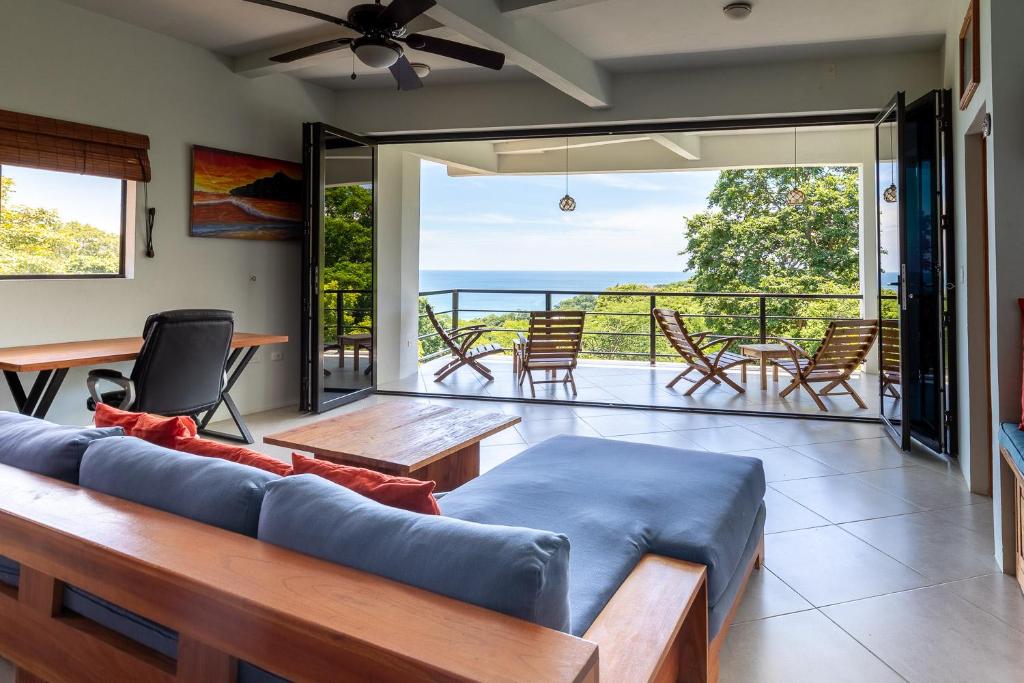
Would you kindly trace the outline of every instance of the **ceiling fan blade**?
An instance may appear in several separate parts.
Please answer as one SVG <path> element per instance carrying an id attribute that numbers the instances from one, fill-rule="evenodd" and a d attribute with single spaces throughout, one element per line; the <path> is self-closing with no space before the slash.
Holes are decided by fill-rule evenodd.
<path id="1" fill-rule="evenodd" d="M 295 13 L 354 29 L 354 28 L 347 20 L 320 12 L 274 0 L 243 0 L 255 4 L 261 5 Z"/>
<path id="2" fill-rule="evenodd" d="M 290 63 L 308 57 L 345 48 L 352 42 L 352 38 L 343 38 L 339 39 L 334 39 L 310 45 L 277 55 L 270 57 L 270 61 L 281 63 Z"/>
<path id="3" fill-rule="evenodd" d="M 415 49 L 451 58 L 495 70 L 500 70 L 504 64 L 505 56 L 501 53 L 465 44 L 421 34 L 411 34 L 404 39 L 408 46 Z"/>
<path id="4" fill-rule="evenodd" d="M 379 20 L 381 24 L 391 23 L 399 27 L 403 27 L 411 21 L 422 14 L 436 4 L 436 0 L 394 0 L 380 16 Z"/>
<path id="5" fill-rule="evenodd" d="M 423 83 L 413 69 L 408 59 L 403 54 L 389 69 L 397 82 L 399 90 L 404 91 L 414 90 L 423 87 Z"/>

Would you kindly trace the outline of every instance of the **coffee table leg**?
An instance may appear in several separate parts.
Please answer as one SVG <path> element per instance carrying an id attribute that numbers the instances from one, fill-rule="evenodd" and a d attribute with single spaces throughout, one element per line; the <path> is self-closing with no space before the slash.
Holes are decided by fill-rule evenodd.
<path id="1" fill-rule="evenodd" d="M 767 388 L 767 366 L 768 360 L 766 355 L 762 354 L 760 358 L 759 365 L 761 385 L 761 390 L 766 392 Z"/>
<path id="2" fill-rule="evenodd" d="M 475 443 L 444 458 L 412 472 L 410 477 L 421 480 L 432 480 L 437 482 L 436 492 L 450 491 L 479 476 L 480 472 L 480 443 Z"/>

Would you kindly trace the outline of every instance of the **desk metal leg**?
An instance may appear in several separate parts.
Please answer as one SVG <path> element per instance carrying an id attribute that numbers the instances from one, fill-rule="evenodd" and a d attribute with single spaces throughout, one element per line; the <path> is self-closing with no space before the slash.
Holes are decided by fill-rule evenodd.
<path id="1" fill-rule="evenodd" d="M 222 393 L 220 401 L 201 418 L 198 430 L 201 434 L 247 444 L 253 443 L 254 439 L 241 414 L 229 393 L 232 388 L 260 347 L 254 346 L 247 349 L 240 348 L 233 351 L 227 362 L 228 378 Z M 223 403 L 226 407 L 239 432 L 239 436 L 207 429 L 207 426 L 216 412 Z"/>
<path id="2" fill-rule="evenodd" d="M 30 391 L 26 394 L 18 373 L 11 371 L 4 371 L 4 375 L 19 413 L 36 417 L 41 419 L 45 417 L 68 372 L 68 368 L 60 368 L 55 370 L 45 370 L 39 371 Z"/>

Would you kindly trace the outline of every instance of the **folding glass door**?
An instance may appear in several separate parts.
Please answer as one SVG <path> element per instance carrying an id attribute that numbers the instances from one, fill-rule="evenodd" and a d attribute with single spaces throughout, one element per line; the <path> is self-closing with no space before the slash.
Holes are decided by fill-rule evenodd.
<path id="1" fill-rule="evenodd" d="M 879 341 L 881 416 L 891 435 L 904 450 L 909 449 L 912 439 L 938 452 L 956 453 L 954 371 L 955 345 L 951 291 L 954 285 L 953 250 L 949 200 L 951 164 L 949 138 L 949 92 L 934 91 L 908 105 L 900 92 L 876 120 L 876 172 L 878 201 L 879 299 L 881 330 Z"/>
<path id="2" fill-rule="evenodd" d="M 374 285 L 375 206 L 374 202 L 375 146 L 363 138 L 317 123 L 304 125 L 305 229 L 303 248 L 302 312 L 303 318 L 303 354 L 300 404 L 303 410 L 322 412 L 369 395 L 375 388 L 374 362 L 375 336 Z"/>

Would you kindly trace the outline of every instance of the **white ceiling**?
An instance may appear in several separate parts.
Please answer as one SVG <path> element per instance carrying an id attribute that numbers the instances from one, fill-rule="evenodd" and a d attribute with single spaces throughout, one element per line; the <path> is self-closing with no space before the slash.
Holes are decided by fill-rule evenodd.
<path id="1" fill-rule="evenodd" d="M 497 72 L 410 50 L 410 60 L 427 63 L 434 71 L 425 84 L 541 78 L 558 86 L 550 65 L 566 54 L 589 63 L 591 69 L 609 74 L 650 71 L 716 64 L 939 48 L 952 0 L 753 0 L 754 12 L 744 21 L 727 20 L 720 9 L 729 0 L 536 0 L 537 7 L 523 13 L 502 15 L 497 9 L 497 0 L 471 0 L 475 3 L 488 3 L 497 23 L 478 32 L 466 30 L 481 44 L 495 49 L 503 42 L 502 26 L 511 28 L 509 34 L 541 30 L 564 51 L 545 61 L 526 48 L 523 54 L 513 44 L 505 70 Z M 341 35 L 346 31 L 310 18 L 237 0 L 64 0 L 69 3 L 206 48 L 225 57 L 241 60 L 277 48 L 283 50 Z M 356 87 L 394 88 L 390 75 L 357 65 L 358 80 L 351 81 L 352 59 L 349 50 L 315 58 L 309 65 L 289 71 L 290 75 L 340 90 Z M 343 17 L 357 0 L 287 0 L 294 4 Z M 473 43 L 469 39 L 444 26 L 429 31 L 432 35 Z M 442 0 L 442 4 L 466 5 L 465 0 Z M 428 14 L 440 19 L 444 13 L 432 9 Z"/>

